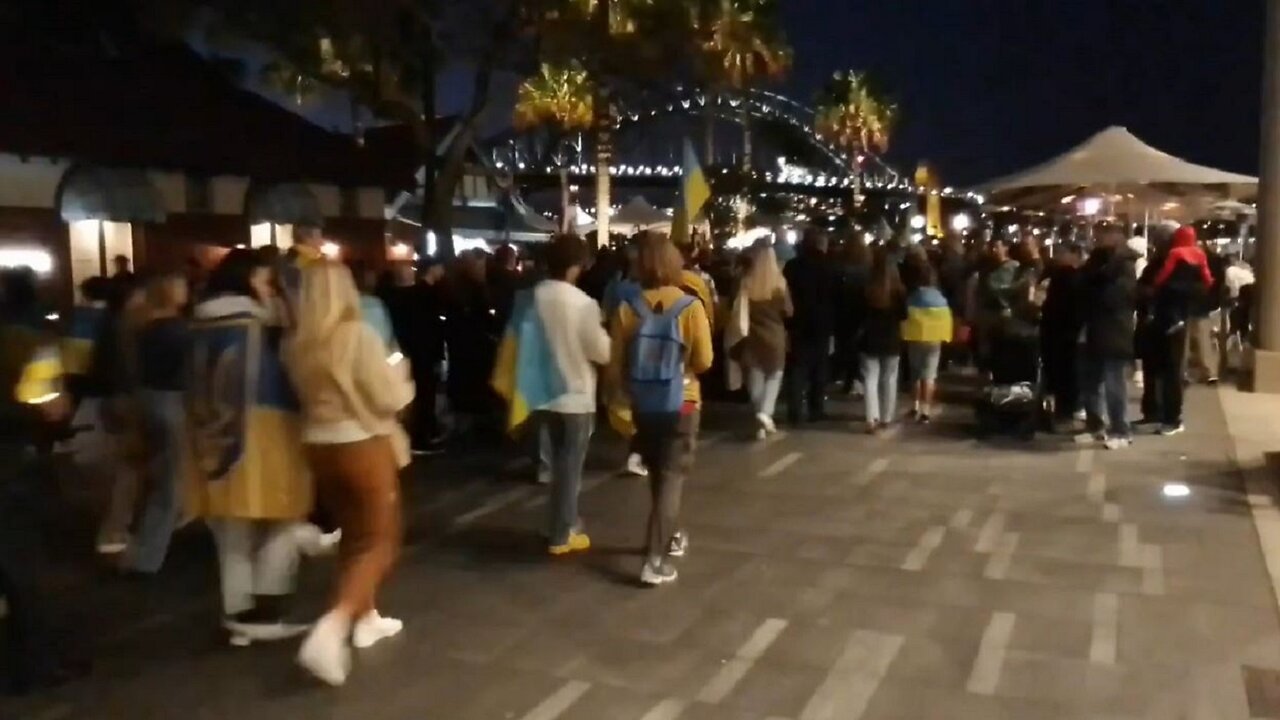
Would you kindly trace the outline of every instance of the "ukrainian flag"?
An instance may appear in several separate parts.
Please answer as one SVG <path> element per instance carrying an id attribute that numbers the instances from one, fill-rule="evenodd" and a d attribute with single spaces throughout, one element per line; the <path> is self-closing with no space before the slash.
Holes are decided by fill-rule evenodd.
<path id="1" fill-rule="evenodd" d="M 936 343 L 947 343 L 953 340 L 953 318 L 945 296 L 935 288 L 927 287 L 915 290 L 908 299 L 908 317 L 901 323 L 902 339 L 909 342 Z"/>
<path id="2" fill-rule="evenodd" d="M 680 200 L 676 207 L 675 220 L 673 224 L 673 241 L 680 245 L 690 241 L 692 224 L 711 197 L 711 188 L 697 158 L 691 142 L 685 138 L 683 150 L 683 164 Z"/>
<path id="3" fill-rule="evenodd" d="M 556 361 L 540 317 L 536 310 L 531 289 L 516 294 L 512 315 L 499 346 L 491 384 L 496 393 L 508 403 L 508 431 L 514 431 L 526 422 L 533 411 L 545 406 L 563 395 L 567 392 L 567 384 Z"/>
<path id="4" fill-rule="evenodd" d="M 73 308 L 66 333 L 61 342 L 61 350 L 66 373 L 70 375 L 87 375 L 91 368 L 95 344 L 106 322 L 107 311 L 105 306 L 91 305 L 80 305 Z"/>

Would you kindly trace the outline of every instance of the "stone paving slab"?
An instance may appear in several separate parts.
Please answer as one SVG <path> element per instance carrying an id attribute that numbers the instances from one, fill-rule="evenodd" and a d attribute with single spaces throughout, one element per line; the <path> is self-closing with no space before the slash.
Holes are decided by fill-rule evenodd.
<path id="1" fill-rule="evenodd" d="M 709 412 L 708 438 L 686 492 L 684 516 L 694 544 L 676 585 L 646 592 L 635 585 L 649 494 L 645 480 L 612 476 L 620 448 L 605 438 L 593 454 L 581 508 L 595 546 L 587 555 L 550 561 L 540 551 L 545 491 L 482 469 L 435 461 L 406 487 L 411 544 L 380 605 L 407 620 L 404 634 L 360 655 L 348 687 L 319 688 L 291 665 L 295 644 L 231 650 L 211 628 L 217 612 L 209 550 L 193 537 L 189 565 L 166 572 L 153 587 L 109 584 L 101 590 L 102 606 L 77 610 L 100 626 L 99 665 L 91 679 L 39 697 L 0 703 L 0 718 L 348 718 L 364 720 L 691 720 L 1178 719 L 1274 717 L 1280 677 L 1280 620 L 1239 474 L 1232 468 L 1222 413 L 1212 392 L 1189 394 L 1190 432 L 1177 438 L 1142 437 L 1129 452 L 1109 453 L 1051 437 L 1023 443 L 980 444 L 967 437 L 965 411 L 951 406 L 935 427 L 905 429 L 892 439 L 868 438 L 839 420 L 756 445 L 736 437 L 737 424 Z M 301 591 L 313 613 L 322 605 L 331 568 L 322 564 L 307 568 Z M 1161 492 L 1166 482 L 1188 483 L 1191 496 L 1171 499 Z"/>

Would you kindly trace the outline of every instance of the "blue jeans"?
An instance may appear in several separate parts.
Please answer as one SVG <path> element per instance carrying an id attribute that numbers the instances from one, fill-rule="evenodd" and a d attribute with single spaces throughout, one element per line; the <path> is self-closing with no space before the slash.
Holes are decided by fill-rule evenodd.
<path id="1" fill-rule="evenodd" d="M 895 417 L 898 389 L 898 378 L 900 357 L 897 355 L 877 356 L 862 354 L 861 363 L 865 395 L 865 414 L 867 423 L 891 422 Z"/>
<path id="2" fill-rule="evenodd" d="M 753 408 L 756 412 L 772 418 L 775 412 L 777 398 L 781 389 L 784 373 L 780 370 L 769 373 L 754 367 L 747 370 L 747 386 Z"/>
<path id="3" fill-rule="evenodd" d="M 539 441 L 539 473 L 543 478 L 549 474 L 551 496 L 548 505 L 548 530 L 550 545 L 562 545 L 568 542 L 570 533 L 579 527 L 578 501 L 586 455 L 594 427 L 595 417 L 593 413 L 570 414 L 539 410 L 535 415 Z"/>
<path id="4" fill-rule="evenodd" d="M 1082 368 L 1083 379 L 1081 389 L 1086 409 L 1092 421 L 1100 423 L 1105 416 L 1108 422 L 1107 433 L 1110 437 L 1127 438 L 1132 434 L 1127 420 L 1128 402 L 1128 372 L 1130 361 L 1122 359 L 1101 358 L 1085 356 Z"/>
<path id="5" fill-rule="evenodd" d="M 146 573 L 157 573 L 163 564 L 172 536 L 182 512 L 180 497 L 183 474 L 183 451 L 185 439 L 186 415 L 183 392 L 143 390 L 141 394 L 141 412 L 145 446 L 147 450 L 145 505 L 135 534 L 123 560 L 124 567 Z"/>

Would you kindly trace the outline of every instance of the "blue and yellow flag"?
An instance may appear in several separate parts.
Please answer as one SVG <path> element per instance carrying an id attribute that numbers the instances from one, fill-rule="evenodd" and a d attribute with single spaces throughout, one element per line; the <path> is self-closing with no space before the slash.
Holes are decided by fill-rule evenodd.
<path id="1" fill-rule="evenodd" d="M 532 290 L 524 290 L 516 294 L 512 315 L 500 343 L 491 382 L 496 393 L 508 403 L 508 431 L 515 431 L 527 420 L 532 412 L 547 405 L 567 393 L 567 384 L 555 358 L 534 302 Z"/>
<path id="2" fill-rule="evenodd" d="M 91 369 L 94 349 L 98 338 L 102 332 L 107 320 L 107 310 L 105 305 L 78 305 L 72 309 L 66 332 L 61 341 L 61 351 L 67 375 L 87 375 Z"/>
<path id="3" fill-rule="evenodd" d="M 683 164 L 680 195 L 680 202 L 676 204 L 672 240 L 677 244 L 685 244 L 690 241 L 692 224 L 712 195 L 711 188 L 698 160 L 691 142 L 686 137 L 683 149 Z"/>
<path id="4" fill-rule="evenodd" d="M 279 357 L 280 329 L 268 327 L 252 301 L 242 298 L 220 298 L 201 304 L 191 325 L 191 381 L 188 393 L 188 427 L 191 443 L 190 469 L 194 477 L 189 508 L 195 515 L 270 520 L 302 519 L 313 509 L 313 487 L 302 452 L 299 405 Z"/>
<path id="5" fill-rule="evenodd" d="M 947 343 L 953 340 L 953 319 L 946 297 L 935 287 L 921 287 L 912 292 L 908 299 L 908 316 L 901 324 L 902 338 L 908 342 L 937 343 Z"/>

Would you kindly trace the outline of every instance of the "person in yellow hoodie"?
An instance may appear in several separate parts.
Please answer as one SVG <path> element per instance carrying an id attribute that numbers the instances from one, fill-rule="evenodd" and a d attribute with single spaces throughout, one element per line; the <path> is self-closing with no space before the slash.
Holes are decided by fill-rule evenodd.
<path id="1" fill-rule="evenodd" d="M 683 484 L 693 462 L 700 419 L 701 393 L 697 375 L 710 368 L 713 358 L 712 335 L 707 311 L 703 304 L 682 290 L 683 264 L 681 254 L 666 236 L 646 233 L 638 242 L 637 277 L 643 292 L 619 305 L 609 320 L 612 345 L 608 376 L 612 392 L 624 394 L 629 402 L 636 427 L 636 445 L 650 473 L 652 504 L 648 526 L 646 557 L 639 581 L 649 586 L 675 581 L 678 572 L 668 559 L 685 555 L 689 535 L 678 527 Z"/>

